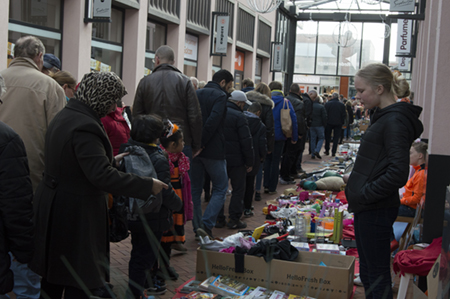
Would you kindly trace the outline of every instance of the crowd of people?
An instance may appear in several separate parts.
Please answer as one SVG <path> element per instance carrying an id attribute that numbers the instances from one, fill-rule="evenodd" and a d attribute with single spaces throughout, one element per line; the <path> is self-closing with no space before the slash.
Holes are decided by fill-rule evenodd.
<path id="1" fill-rule="evenodd" d="M 108 194 L 115 200 L 120 197 L 129 199 L 127 222 L 132 244 L 127 298 L 139 298 L 144 295 L 165 293 L 164 280 L 179 277 L 170 263 L 171 250 L 185 251 L 184 224 L 191 219 L 196 236 L 213 237 L 213 228 L 241 229 L 246 227 L 245 218 L 253 216 L 252 201 L 261 201 L 261 193 L 277 194 L 277 184 L 293 184 L 303 172 L 302 159 L 308 139 L 310 157 L 321 159 L 320 152 L 325 141 L 325 155 L 336 155 L 338 144 L 350 136 L 349 128 L 355 118 L 361 117 L 361 104 L 372 111 L 372 129 L 368 132 L 348 184 L 347 195 L 351 209 L 355 212 L 355 228 L 361 261 L 361 278 L 367 290 L 379 275 L 387 275 L 389 269 L 369 272 L 374 263 L 384 265 L 386 248 L 390 234 L 368 240 L 369 230 L 393 222 L 400 203 L 393 190 L 402 187 L 409 163 L 404 155 L 423 129 L 418 117 L 421 108 L 396 101 L 396 96 L 408 94 L 392 83 L 397 79 L 387 67 L 376 64 L 359 71 L 355 80 L 356 98 L 346 101 L 336 93 L 322 98 L 314 88 L 303 94 L 298 84 L 292 84 L 287 95 L 283 94 L 283 84 L 277 81 L 256 84 L 250 79 L 242 80 L 243 90 L 233 90 L 234 75 L 224 69 L 216 72 L 209 83 L 188 77 L 174 66 L 175 52 L 168 46 L 162 46 L 155 52 L 155 69 L 139 82 L 132 107 L 125 106 L 121 99 L 128 93 L 121 79 L 114 73 L 87 72 L 79 83 L 69 72 L 61 70 L 61 61 L 52 54 L 46 54 L 44 45 L 37 37 L 27 36 L 16 41 L 13 60 L 8 68 L 0 72 L 0 122 L 0 162 L 2 166 L 0 190 L 0 255 L 7 263 L 0 263 L 0 296 L 13 290 L 21 298 L 90 298 L 110 298 L 113 286 L 109 284 L 109 233 Z M 416 124 L 392 130 L 388 125 L 406 119 Z M 423 164 L 423 149 L 415 148 L 418 166 Z M 232 189 L 227 216 L 224 207 L 229 185 Z M 202 195 L 206 184 L 210 189 L 203 194 L 208 206 L 202 212 Z M 412 202 L 405 199 L 402 204 L 411 208 Z"/>

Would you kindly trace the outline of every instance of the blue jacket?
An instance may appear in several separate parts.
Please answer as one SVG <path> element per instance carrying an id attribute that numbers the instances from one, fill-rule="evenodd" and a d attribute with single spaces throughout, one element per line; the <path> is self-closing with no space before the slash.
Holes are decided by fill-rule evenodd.
<path id="1" fill-rule="evenodd" d="M 272 90 L 272 99 L 275 105 L 273 109 L 274 124 L 275 132 L 275 140 L 280 141 L 287 140 L 282 131 L 280 114 L 283 106 L 284 100 L 284 96 L 282 92 L 278 90 Z M 291 103 L 287 99 L 289 107 L 292 124 L 292 140 L 297 142 L 298 138 L 298 133 L 297 118 L 295 112 Z"/>

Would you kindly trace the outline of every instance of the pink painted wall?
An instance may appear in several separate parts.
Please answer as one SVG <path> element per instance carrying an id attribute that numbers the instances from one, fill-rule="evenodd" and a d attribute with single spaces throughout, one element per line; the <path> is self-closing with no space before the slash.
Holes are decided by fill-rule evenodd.
<path id="1" fill-rule="evenodd" d="M 180 25 L 174 24 L 169 24 L 167 27 L 167 44 L 174 49 L 175 55 L 175 65 L 179 70 L 183 71 L 184 61 L 184 50 L 186 27 L 186 21 L 187 1 L 180 1 Z"/>
<path id="2" fill-rule="evenodd" d="M 140 10 L 132 9 L 126 9 L 125 14 L 124 42 L 123 51 L 123 64 L 122 79 L 127 89 L 128 93 L 123 99 L 126 104 L 131 106 L 133 103 L 137 87 L 140 81 L 144 77 L 145 55 L 145 46 L 146 40 L 148 1 L 140 1 Z"/>

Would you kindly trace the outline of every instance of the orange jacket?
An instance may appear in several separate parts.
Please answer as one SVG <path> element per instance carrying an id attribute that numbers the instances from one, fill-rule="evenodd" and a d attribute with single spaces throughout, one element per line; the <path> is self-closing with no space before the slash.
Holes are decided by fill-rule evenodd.
<path id="1" fill-rule="evenodd" d="M 422 198 L 425 198 L 426 190 L 426 176 L 425 165 L 423 164 L 419 166 L 414 166 L 415 171 L 414 175 L 410 178 L 405 186 L 405 191 L 400 201 L 402 205 L 405 205 L 410 207 L 416 209 L 417 205 L 421 202 Z"/>

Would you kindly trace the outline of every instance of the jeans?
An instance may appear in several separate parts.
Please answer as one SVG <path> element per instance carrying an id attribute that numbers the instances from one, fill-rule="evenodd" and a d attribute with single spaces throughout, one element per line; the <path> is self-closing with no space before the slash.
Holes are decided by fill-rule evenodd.
<path id="1" fill-rule="evenodd" d="M 246 170 L 245 166 L 240 166 L 236 167 L 227 167 L 228 178 L 229 178 L 231 184 L 232 190 L 229 206 L 229 218 L 233 220 L 238 220 L 242 217 L 243 209 L 243 204 L 246 185 Z M 224 209 L 223 205 L 217 218 L 218 221 L 225 221 Z"/>
<path id="2" fill-rule="evenodd" d="M 398 210 L 398 216 L 413 217 L 415 217 L 416 213 L 416 209 L 410 207 L 405 205 L 400 205 L 399 209 Z"/>
<path id="3" fill-rule="evenodd" d="M 162 232 L 158 231 L 151 231 L 148 225 L 142 221 L 129 221 L 128 223 L 131 234 L 131 241 L 132 247 L 129 264 L 129 281 L 128 286 L 129 288 L 128 292 L 131 292 L 134 298 L 138 299 L 142 296 L 142 292 L 146 285 L 146 281 L 151 279 L 151 270 L 157 260 L 159 250 L 158 249 L 161 240 Z M 151 286 L 151 283 L 147 285 Z"/>
<path id="4" fill-rule="evenodd" d="M 330 147 L 331 137 L 331 133 L 333 130 L 333 141 L 332 154 L 336 154 L 337 149 L 341 135 L 342 126 L 341 124 L 337 125 L 335 125 L 327 124 L 325 131 L 325 151 L 329 153 Z"/>
<path id="5" fill-rule="evenodd" d="M 354 214 L 354 220 L 355 236 L 360 262 L 360 277 L 365 289 L 366 298 L 393 298 L 391 284 L 390 261 L 390 238 L 392 230 L 392 226 L 398 214 L 398 208 L 385 208 L 360 212 Z"/>
<path id="6" fill-rule="evenodd" d="M 11 264 L 10 269 L 14 274 L 14 286 L 13 291 L 16 295 L 16 299 L 23 299 L 27 298 L 36 299 L 40 297 L 40 292 L 41 286 L 40 281 L 40 277 L 29 268 L 28 268 L 27 264 L 23 264 L 17 261 L 14 261 L 11 253 L 9 253 L 11 260 Z M 7 299 L 10 296 L 5 295 Z"/>
<path id="7" fill-rule="evenodd" d="M 261 188 L 262 182 L 263 171 L 264 163 L 261 163 L 261 164 L 258 171 L 256 175 L 255 190 L 257 192 L 261 192 Z"/>
<path id="8" fill-rule="evenodd" d="M 311 127 L 310 130 L 311 138 L 310 140 L 311 152 L 312 157 L 316 151 L 317 152 L 320 153 L 324 140 L 325 136 L 324 133 L 324 129 L 323 125 L 318 127 Z"/>
<path id="9" fill-rule="evenodd" d="M 275 192 L 278 184 L 279 170 L 281 157 L 283 150 L 285 141 L 275 141 L 274 146 L 274 150 L 271 154 L 267 155 L 264 165 L 264 187 L 269 189 L 269 192 Z"/>
<path id="10" fill-rule="evenodd" d="M 228 188 L 228 178 L 227 174 L 226 161 L 225 159 L 221 160 L 210 159 L 201 157 L 197 157 L 191 161 L 191 191 L 194 208 L 193 227 L 195 232 L 204 225 L 206 228 L 211 230 L 215 225 L 217 216 L 221 209 L 225 201 Z M 206 171 L 210 175 L 212 184 L 212 194 L 208 205 L 203 216 L 202 215 L 201 198 L 204 182 L 204 172 Z"/>

